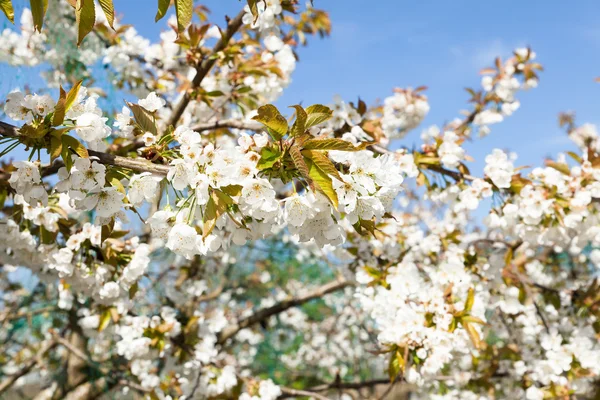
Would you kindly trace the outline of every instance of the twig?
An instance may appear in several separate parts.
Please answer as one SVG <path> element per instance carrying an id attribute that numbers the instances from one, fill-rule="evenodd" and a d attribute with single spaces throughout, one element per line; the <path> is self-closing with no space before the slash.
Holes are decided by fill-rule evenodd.
<path id="1" fill-rule="evenodd" d="M 96 151 L 92 150 L 88 150 L 89 155 L 96 158 L 101 164 L 110 165 L 124 168 L 138 172 L 150 172 L 158 175 L 165 176 L 169 170 L 169 166 L 154 164 L 147 160 L 143 159 L 134 159 Z M 9 137 L 19 137 L 18 127 L 0 121 L 0 136 Z M 65 164 L 57 160 L 53 165 L 43 168 L 42 173 L 43 176 L 47 176 L 57 171 Z M 8 179 L 4 176 L 0 176 L 1 179 Z"/>
<path id="2" fill-rule="evenodd" d="M 229 21 L 227 28 L 222 34 L 221 38 L 216 44 L 209 55 L 202 60 L 197 66 L 196 73 L 192 81 L 191 90 L 195 89 L 199 87 L 202 81 L 213 67 L 217 60 L 216 54 L 225 49 L 233 35 L 239 30 L 243 23 L 242 21 L 245 11 L 241 10 L 237 16 L 232 20 Z M 187 106 L 191 100 L 191 96 L 190 91 L 186 91 L 180 101 L 174 107 L 170 118 L 167 123 L 167 125 L 175 126 L 183 114 Z"/>
<path id="3" fill-rule="evenodd" d="M 223 120 L 209 123 L 203 123 L 196 125 L 191 128 L 195 131 L 199 132 L 223 128 L 229 128 L 245 130 L 258 131 L 262 130 L 263 128 L 262 124 L 252 121 L 243 121 L 232 119 L 227 119 Z"/>
<path id="4" fill-rule="evenodd" d="M 314 290 L 302 296 L 295 297 L 278 303 L 273 306 L 259 310 L 253 314 L 224 328 L 220 333 L 218 337 L 218 343 L 222 344 L 230 338 L 234 336 L 241 330 L 255 324 L 263 321 L 274 315 L 282 312 L 292 307 L 296 307 L 314 299 L 322 297 L 327 294 L 340 290 L 352 285 L 350 281 L 338 279 L 321 286 Z"/>
<path id="5" fill-rule="evenodd" d="M 56 340 L 50 340 L 43 344 L 40 348 L 37 354 L 33 357 L 28 360 L 21 369 L 8 377 L 4 381 L 0 382 L 0 396 L 10 388 L 18 379 L 27 374 L 41 361 L 42 356 L 55 346 L 57 345 Z"/>
<path id="6" fill-rule="evenodd" d="M 294 389 L 285 387 L 280 387 L 281 390 L 284 396 L 280 396 L 277 398 L 282 398 L 298 396 L 306 396 L 314 398 L 321 400 L 330 400 L 329 398 L 317 393 L 305 390 Z"/>

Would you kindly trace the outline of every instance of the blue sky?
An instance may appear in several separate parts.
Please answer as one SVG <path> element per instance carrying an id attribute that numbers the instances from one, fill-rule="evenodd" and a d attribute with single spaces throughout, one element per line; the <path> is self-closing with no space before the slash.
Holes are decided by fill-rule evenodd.
<path id="1" fill-rule="evenodd" d="M 539 165 L 544 157 L 565 149 L 573 149 L 565 135 L 557 126 L 557 112 L 576 109 L 579 122 L 600 123 L 597 113 L 600 96 L 600 84 L 594 82 L 594 78 L 600 75 L 600 25 L 597 21 L 600 9 L 600 3 L 593 1 L 533 1 L 508 3 L 465 1 L 444 2 L 434 1 L 379 0 L 368 2 L 356 0 L 314 0 L 315 6 L 330 11 L 334 29 L 330 38 L 311 40 L 308 47 L 299 49 L 300 61 L 294 74 L 292 83 L 278 103 L 281 107 L 293 104 L 329 103 L 336 93 L 348 100 L 354 100 L 359 96 L 369 103 L 387 97 L 394 87 L 427 85 L 431 110 L 423 125 L 441 124 L 459 115 L 459 110 L 466 108 L 467 94 L 463 89 L 468 86 L 479 87 L 479 69 L 491 64 L 496 55 L 507 57 L 513 48 L 530 45 L 537 53 L 539 60 L 545 67 L 539 87 L 534 90 L 520 94 L 521 108 L 504 122 L 493 127 L 490 137 L 467 144 L 467 151 L 478 160 L 472 164 L 472 171 L 481 171 L 483 159 L 495 146 L 519 153 L 518 165 Z M 115 0 L 115 7 L 125 23 L 133 24 L 141 34 L 151 39 L 157 39 L 164 23 L 154 24 L 156 5 L 153 0 Z M 224 24 L 224 14 L 235 15 L 245 2 L 237 0 L 215 0 L 202 2 L 212 10 L 213 21 Z M 419 142 L 420 128 L 396 144 L 410 146 Z M 31 71 L 21 69 L 15 83 L 30 80 Z M 3 66 L 0 71 L 5 76 L 7 69 Z"/>

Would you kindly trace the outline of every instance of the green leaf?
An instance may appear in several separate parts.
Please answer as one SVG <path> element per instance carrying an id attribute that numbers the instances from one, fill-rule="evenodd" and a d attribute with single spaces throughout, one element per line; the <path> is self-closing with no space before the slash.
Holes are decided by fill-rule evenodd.
<path id="1" fill-rule="evenodd" d="M 12 4 L 12 0 L 0 0 L 0 8 L 4 13 L 9 20 L 14 24 L 14 12 Z"/>
<path id="2" fill-rule="evenodd" d="M 332 118 L 333 112 L 329 107 L 318 104 L 309 106 L 306 110 L 308 117 L 307 117 L 305 129 L 308 129 L 313 126 L 317 125 L 326 121 Z"/>
<path id="3" fill-rule="evenodd" d="M 110 179 L 110 185 L 114 187 L 117 191 L 123 194 L 126 194 L 125 189 L 123 185 L 120 180 L 116 177 L 114 177 Z"/>
<path id="4" fill-rule="evenodd" d="M 277 148 L 264 147 L 261 151 L 261 159 L 257 163 L 257 167 L 259 170 L 263 170 L 267 169 L 272 168 L 275 163 L 281 158 L 281 154 Z"/>
<path id="5" fill-rule="evenodd" d="M 30 4 L 32 16 L 33 21 L 35 30 L 41 32 L 43 24 L 44 17 L 46 13 L 48 6 L 48 0 L 30 0 Z"/>
<path id="6" fill-rule="evenodd" d="M 252 15 L 253 15 L 254 19 L 254 22 L 256 22 L 259 16 L 257 4 L 259 0 L 247 0 L 247 3 Z"/>
<path id="7" fill-rule="evenodd" d="M 178 31 L 181 32 L 185 31 L 190 24 L 192 20 L 193 12 L 193 0 L 175 0 L 175 6 L 178 25 Z"/>
<path id="8" fill-rule="evenodd" d="M 464 311 L 467 313 L 469 313 L 473 307 L 475 295 L 474 297 L 474 290 L 473 288 L 469 288 L 467 298 L 465 302 Z"/>
<path id="9" fill-rule="evenodd" d="M 53 117 L 53 126 L 59 126 L 63 124 L 66 110 L 66 93 L 60 85 L 60 94 L 59 99 L 56 105 Z"/>
<path id="10" fill-rule="evenodd" d="M 392 353 L 389 363 L 388 368 L 388 374 L 391 382 L 394 382 L 399 374 L 403 370 L 404 364 L 404 358 L 400 353 L 399 349 Z"/>
<path id="11" fill-rule="evenodd" d="M 136 104 L 131 103 L 127 102 L 128 107 L 130 108 L 134 116 L 134 118 L 137 123 L 144 132 L 150 132 L 155 135 L 157 134 L 157 129 L 152 116 L 142 107 Z"/>
<path id="12" fill-rule="evenodd" d="M 339 173 L 327 155 L 321 152 L 313 150 L 302 150 L 302 155 L 310 159 L 324 172 L 328 175 L 334 177 L 339 181 L 343 182 L 343 180 Z"/>
<path id="13" fill-rule="evenodd" d="M 335 138 L 330 138 L 328 139 L 309 139 L 304 142 L 303 149 L 310 150 L 328 150 L 351 151 L 358 151 L 363 150 L 367 147 L 372 144 L 368 142 L 362 143 L 357 146 L 347 141 L 341 139 Z"/>
<path id="14" fill-rule="evenodd" d="M 357 233 L 358 233 L 362 236 L 366 236 L 368 234 L 366 233 L 371 233 L 374 237 L 375 233 L 375 222 L 370 220 L 366 220 L 360 219 L 360 220 L 356 222 L 353 226 Z"/>
<path id="15" fill-rule="evenodd" d="M 567 154 L 580 164 L 583 163 L 583 159 L 578 155 L 575 153 L 571 151 L 565 153 Z"/>
<path id="16" fill-rule="evenodd" d="M 50 143 L 50 148 L 49 152 L 51 161 L 52 162 L 60 156 L 63 150 L 63 146 L 62 141 L 59 137 L 51 136 Z"/>
<path id="17" fill-rule="evenodd" d="M 298 136 L 304 133 L 306 129 L 305 128 L 307 118 L 307 114 L 305 110 L 299 105 L 290 106 L 296 109 L 296 119 L 291 129 L 290 134 L 293 137 Z"/>
<path id="18" fill-rule="evenodd" d="M 76 7 L 76 22 L 78 29 L 78 38 L 77 45 L 79 46 L 85 37 L 93 30 L 95 23 L 95 9 L 94 0 L 77 0 Z"/>
<path id="19" fill-rule="evenodd" d="M 213 191 L 205 209 L 203 221 L 203 238 L 207 237 L 215 227 L 217 219 L 225 212 L 227 208 L 228 202 L 225 197 L 226 196 L 231 200 L 228 196 L 221 192 L 220 194 L 215 191 Z"/>
<path id="20" fill-rule="evenodd" d="M 309 175 L 317 187 L 317 189 L 323 193 L 331 202 L 336 209 L 338 208 L 338 200 L 337 195 L 332 185 L 332 180 L 329 175 L 320 169 L 312 160 L 306 159 L 307 164 L 309 169 Z"/>
<path id="21" fill-rule="evenodd" d="M 155 22 L 157 22 L 165 16 L 170 6 L 171 0 L 158 0 L 158 8 L 157 13 L 155 17 Z"/>
<path id="22" fill-rule="evenodd" d="M 64 127 L 57 129 L 52 128 L 50 131 L 50 135 L 55 137 L 59 138 L 66 133 L 74 129 L 76 127 L 72 126 L 67 126 L 69 127 Z"/>
<path id="23" fill-rule="evenodd" d="M 252 118 L 252 119 L 257 121 L 261 123 L 269 129 L 269 133 L 272 135 L 274 140 L 278 140 L 282 138 L 287 132 L 288 128 L 287 120 L 282 116 L 277 108 L 271 104 L 267 104 L 258 108 L 258 115 Z"/>
<path id="24" fill-rule="evenodd" d="M 461 321 L 465 322 L 470 323 L 474 323 L 484 325 L 486 325 L 486 322 L 481 319 L 480 318 L 469 315 L 461 317 Z"/>
<path id="25" fill-rule="evenodd" d="M 44 137 L 48 131 L 41 125 L 36 128 L 28 124 L 26 124 L 19 128 L 19 131 L 20 135 L 30 138 L 37 139 Z"/>
<path id="26" fill-rule="evenodd" d="M 114 11 L 113 0 L 99 0 L 100 5 L 107 19 L 107 21 L 110 27 L 114 29 L 113 22 L 114 24 Z"/>
<path id="27" fill-rule="evenodd" d="M 65 105 L 65 112 L 69 111 L 70 109 L 73 105 L 77 98 L 80 88 L 82 84 L 82 80 L 79 80 L 79 81 L 75 83 L 69 91 L 66 96 Z"/>
<path id="28" fill-rule="evenodd" d="M 1 188 L 0 191 L 0 209 L 4 207 L 6 199 L 7 199 L 8 195 L 6 188 Z"/>
<path id="29" fill-rule="evenodd" d="M 225 94 L 221 91 L 217 90 L 213 91 L 212 91 L 205 93 L 206 96 L 211 97 L 219 97 L 224 95 Z"/>
<path id="30" fill-rule="evenodd" d="M 72 149 L 78 155 L 83 158 L 89 158 L 89 154 L 87 150 L 78 140 L 71 136 L 67 135 L 63 135 L 62 137 L 62 141 L 63 147 L 68 147 Z"/>
<path id="31" fill-rule="evenodd" d="M 243 186 L 239 185 L 227 185 L 229 186 L 220 187 L 220 190 L 230 196 L 237 196 L 241 194 L 241 189 L 242 191 Z"/>
<path id="32" fill-rule="evenodd" d="M 571 174 L 570 168 L 569 168 L 568 164 L 564 163 L 554 162 L 556 161 L 547 160 L 546 163 L 547 166 L 556 170 L 568 176 Z"/>
<path id="33" fill-rule="evenodd" d="M 98 330 L 100 332 L 104 330 L 109 324 L 111 319 L 111 315 L 110 310 L 106 309 L 101 315 L 99 323 Z"/>
<path id="34" fill-rule="evenodd" d="M 66 167 L 67 171 L 70 171 L 73 165 L 72 157 L 71 153 L 68 148 L 69 147 L 63 145 L 61 149 L 61 156 Z"/>
<path id="35" fill-rule="evenodd" d="M 115 219 L 111 218 L 108 224 L 103 225 L 101 229 L 101 243 L 102 243 L 107 239 L 109 238 L 112 233 L 113 229 L 114 231 Z"/>
<path id="36" fill-rule="evenodd" d="M 481 345 L 481 340 L 478 333 L 473 325 L 472 325 L 465 321 L 461 320 L 461 322 L 464 328 L 467 332 L 475 348 L 479 349 Z"/>
<path id="37" fill-rule="evenodd" d="M 136 293 L 138 292 L 139 288 L 138 282 L 135 282 L 129 289 L 128 293 L 129 297 L 130 300 L 134 298 Z"/>

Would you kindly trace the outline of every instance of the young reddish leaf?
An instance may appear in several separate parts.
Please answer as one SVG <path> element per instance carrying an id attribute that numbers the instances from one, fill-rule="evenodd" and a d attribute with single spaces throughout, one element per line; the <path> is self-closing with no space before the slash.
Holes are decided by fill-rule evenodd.
<path id="1" fill-rule="evenodd" d="M 305 141 L 303 145 L 303 149 L 308 150 L 328 150 L 351 151 L 358 151 L 363 150 L 367 147 L 373 143 L 365 142 L 357 146 L 347 141 L 337 138 L 329 138 L 327 139 L 310 139 Z"/>
<path id="2" fill-rule="evenodd" d="M 290 106 L 296 110 L 296 119 L 290 131 L 290 136 L 294 137 L 301 135 L 305 132 L 305 127 L 307 118 L 307 114 L 303 108 L 299 105 Z"/>
<path id="3" fill-rule="evenodd" d="M 294 145 L 289 148 L 289 152 L 295 167 L 299 171 L 303 178 L 305 178 L 311 187 L 311 189 L 313 185 L 312 180 L 309 175 L 309 170 L 307 165 L 297 145 Z"/>

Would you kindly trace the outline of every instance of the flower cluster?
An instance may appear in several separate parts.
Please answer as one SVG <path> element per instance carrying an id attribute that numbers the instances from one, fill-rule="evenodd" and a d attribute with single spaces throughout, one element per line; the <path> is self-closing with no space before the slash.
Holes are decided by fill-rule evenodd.
<path id="1" fill-rule="evenodd" d="M 62 65 L 48 79 L 49 86 L 76 81 L 68 92 L 58 87 L 55 96 L 14 91 L 7 96 L 4 114 L 21 125 L 10 130 L 2 123 L 3 156 L 22 144 L 32 151 L 29 160 L 2 164 L 0 184 L 0 287 L 4 309 L 0 318 L 7 331 L 0 336 L 9 382 L 24 370 L 20 383 L 55 398 L 71 398 L 70 387 L 90 388 L 68 373 L 70 354 L 84 354 L 95 382 L 103 382 L 124 397 L 129 390 L 157 399 L 239 398 L 246 400 L 271 400 L 291 395 L 352 397 L 354 388 L 378 384 L 384 369 L 391 380 L 403 378 L 418 398 L 541 398 L 594 395 L 600 370 L 600 348 L 598 344 L 600 240 L 600 160 L 597 131 L 591 124 L 576 126 L 572 117 L 560 119 L 581 151 L 568 153 L 529 171 L 516 165 L 516 156 L 497 148 L 486 157 L 483 174 L 470 173 L 464 144 L 476 128 L 481 135 L 518 109 L 517 91 L 537 86 L 539 65 L 530 49 L 517 49 L 511 58 L 483 71 L 482 92 L 470 91 L 474 110 L 440 128 L 433 126 L 422 133 L 423 144 L 385 147 L 419 125 L 430 111 L 424 88 L 400 90 L 372 107 L 335 98 L 333 105 L 292 106 L 294 117 L 289 119 L 271 104 L 290 82 L 297 63 L 295 48 L 308 34 L 327 33 L 328 17 L 310 6 L 302 13 L 294 2 L 252 1 L 222 29 L 206 21 L 205 8 L 194 9 L 202 22 L 183 29 L 174 16 L 156 44 L 144 38 L 134 28 L 98 17 L 95 30 L 74 56 L 60 46 L 49 52 L 57 28 L 74 37 L 78 35 L 62 7 L 50 8 L 45 33 L 34 33 L 32 13 L 24 12 L 21 34 L 6 30 L 0 35 L 0 60 L 18 65 Z M 103 111 L 102 92 L 93 86 L 91 67 L 101 57 L 111 85 L 136 98 L 113 114 Z M 478 221 L 482 207 L 493 204 L 482 225 Z M 67 333 L 69 348 L 56 339 Z M 40 155 L 47 151 L 50 164 Z"/>
<path id="2" fill-rule="evenodd" d="M 385 136 L 391 139 L 400 138 L 404 136 L 411 130 L 417 127 L 423 120 L 429 111 L 430 107 L 427 101 L 427 97 L 420 92 L 425 88 L 420 88 L 414 89 L 409 88 L 407 89 L 396 89 L 394 95 L 386 98 L 383 105 L 383 116 L 381 122 L 382 128 Z"/>

